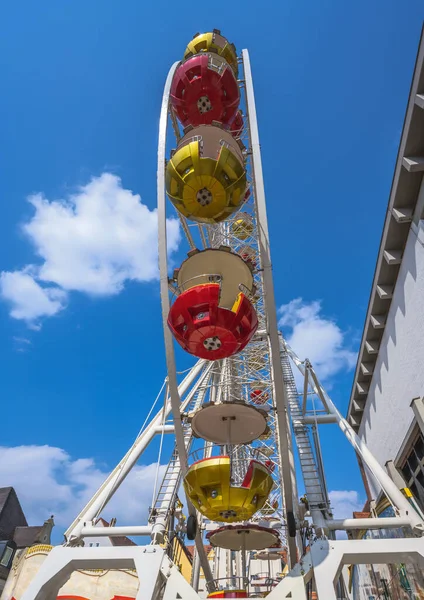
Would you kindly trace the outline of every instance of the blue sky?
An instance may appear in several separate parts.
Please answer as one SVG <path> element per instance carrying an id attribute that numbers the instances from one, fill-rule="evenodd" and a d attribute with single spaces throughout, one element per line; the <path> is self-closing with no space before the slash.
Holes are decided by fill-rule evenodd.
<path id="1" fill-rule="evenodd" d="M 278 305 L 290 305 L 286 331 L 302 347 L 309 340 L 334 400 L 345 412 L 350 394 L 353 359 L 362 330 L 424 12 L 422 1 L 412 0 L 407 5 L 392 1 L 342 3 L 335 0 L 228 3 L 214 15 L 204 3 L 192 10 L 177 3 L 48 0 L 1 3 L 0 18 L 4 26 L 0 46 L 2 80 L 0 111 L 2 115 L 1 166 L 0 272 L 25 274 L 25 279 L 10 278 L 7 296 L 20 294 L 20 311 L 5 298 L 0 304 L 0 342 L 2 418 L 0 485 L 15 485 L 32 523 L 61 510 L 59 528 L 73 517 L 86 493 L 121 457 L 136 434 L 165 376 L 159 294 L 155 270 L 153 209 L 156 203 L 156 144 L 161 95 L 166 74 L 195 32 L 217 27 L 240 49 L 249 48 L 255 84 Z M 100 215 L 105 235 L 97 245 L 81 245 L 69 198 L 120 197 L 119 220 L 124 235 L 142 229 L 144 242 L 122 249 L 112 235 L 119 258 L 114 257 L 108 236 L 114 212 Z M 333 427 L 322 435 L 330 490 L 350 491 L 353 504 L 364 499 L 355 458 Z M 84 261 L 94 257 L 106 270 L 105 279 L 92 281 L 93 269 L 86 271 Z M 38 308 L 57 313 L 49 317 L 19 319 L 34 308 L 33 298 Z M 41 266 L 44 274 L 38 285 L 48 292 L 24 287 Z M 174 230 L 174 261 L 183 259 Z M 156 459 L 153 449 L 142 459 L 146 465 Z M 148 500 L 134 483 L 144 509 Z M 141 476 L 151 477 L 152 471 L 139 469 Z M 324 332 L 323 353 L 318 338 Z"/>

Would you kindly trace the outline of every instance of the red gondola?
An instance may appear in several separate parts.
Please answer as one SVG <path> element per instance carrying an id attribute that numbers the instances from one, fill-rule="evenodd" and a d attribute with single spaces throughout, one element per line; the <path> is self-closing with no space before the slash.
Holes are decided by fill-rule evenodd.
<path id="1" fill-rule="evenodd" d="M 184 127 L 189 126 L 210 125 L 213 121 L 217 121 L 227 126 L 233 121 L 237 111 L 240 99 L 240 94 L 236 79 L 232 70 L 225 60 L 215 54 L 208 53 L 196 55 L 182 63 L 176 70 L 172 83 L 170 96 L 172 105 L 179 119 Z"/>
<path id="2" fill-rule="evenodd" d="M 251 303 L 244 294 L 240 293 L 232 309 L 223 308 L 219 306 L 220 298 L 220 285 L 216 283 L 195 286 L 182 293 L 175 301 L 171 308 L 168 319 L 168 325 L 179 344 L 188 352 L 200 358 L 211 360 L 216 360 L 228 357 L 242 350 L 251 339 L 258 326 L 257 315 Z"/>

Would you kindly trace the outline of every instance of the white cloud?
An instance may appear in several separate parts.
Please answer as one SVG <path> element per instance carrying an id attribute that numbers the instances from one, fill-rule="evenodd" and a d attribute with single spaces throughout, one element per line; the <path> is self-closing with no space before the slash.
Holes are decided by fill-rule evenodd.
<path id="1" fill-rule="evenodd" d="M 360 497 L 358 492 L 354 490 L 334 490 L 329 492 L 330 505 L 332 509 L 334 519 L 340 519 L 353 518 L 353 512 L 361 512 L 365 503 Z M 338 530 L 340 531 L 336 531 L 336 539 L 346 539 L 348 534 L 344 531 Z"/>
<path id="2" fill-rule="evenodd" d="M 15 488 L 29 524 L 35 525 L 43 523 L 51 514 L 55 514 L 56 535 L 66 529 L 107 476 L 108 472 L 98 466 L 92 458 L 73 459 L 65 450 L 54 446 L 32 446 L 0 447 L 0 481 Z M 147 522 L 147 511 L 151 503 L 157 464 L 144 465 L 136 465 L 130 473 L 102 514 L 106 520 L 116 516 L 118 524 L 143 524 Z M 164 472 L 165 466 L 160 466 L 159 481 Z"/>
<path id="3" fill-rule="evenodd" d="M 0 292 L 3 299 L 12 305 L 10 315 L 16 319 L 22 319 L 34 324 L 36 320 L 42 317 L 52 316 L 64 308 L 67 295 L 64 291 L 56 287 L 41 287 L 29 272 L 24 271 L 4 272 L 0 273 Z"/>
<path id="4" fill-rule="evenodd" d="M 318 375 L 324 382 L 342 370 L 350 370 L 355 366 L 356 358 L 356 353 L 350 350 L 346 341 L 346 335 L 334 321 L 321 315 L 321 301 L 304 302 L 302 298 L 296 298 L 287 304 L 280 307 L 279 312 L 280 316 L 279 325 L 284 331 L 289 344 L 302 360 L 308 358 L 313 365 Z"/>
<path id="5" fill-rule="evenodd" d="M 33 342 L 27 338 L 20 337 L 16 336 L 13 336 L 13 340 L 18 344 L 21 344 L 29 346 Z"/>
<path id="6" fill-rule="evenodd" d="M 333 515 L 335 519 L 348 518 L 352 518 L 354 512 L 362 511 L 365 502 L 361 500 L 358 492 L 354 490 L 334 490 L 329 492 L 330 503 L 333 510 Z"/>
<path id="7" fill-rule="evenodd" d="M 12 304 L 11 316 L 35 324 L 40 317 L 52 316 L 64 307 L 67 292 L 76 291 L 99 296 L 113 295 L 121 292 L 127 281 L 148 282 L 158 278 L 157 253 L 157 210 L 151 210 L 141 202 L 139 195 L 123 188 L 120 178 L 110 173 L 103 173 L 100 177 L 94 178 L 75 193 L 64 199 L 50 201 L 41 194 L 32 195 L 28 200 L 35 209 L 35 214 L 23 227 L 23 232 L 33 245 L 36 253 L 42 260 L 41 264 L 28 265 L 24 269 L 12 272 L 3 272 L 0 287 L 1 296 Z M 170 255 L 177 250 L 180 240 L 180 230 L 178 219 L 167 219 L 168 249 Z"/>

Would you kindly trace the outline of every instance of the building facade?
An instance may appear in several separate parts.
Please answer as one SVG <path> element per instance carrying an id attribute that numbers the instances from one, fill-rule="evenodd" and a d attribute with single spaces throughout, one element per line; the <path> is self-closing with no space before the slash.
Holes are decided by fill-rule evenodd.
<path id="1" fill-rule="evenodd" d="M 60 591 L 58 598 L 62 600 L 131 600 L 135 598 L 139 587 L 139 580 L 135 570 L 115 570 L 111 569 L 105 570 L 80 570 L 73 572 L 70 578 Z M 52 548 L 49 535 L 48 540 L 29 547 L 23 546 L 17 550 L 11 563 L 9 575 L 0 600 L 19 600 L 27 587 L 45 560 Z M 125 536 L 116 536 L 112 537 L 99 535 L 84 540 L 85 545 L 89 547 L 122 546 L 137 545 L 132 540 Z M 116 518 L 109 523 L 100 517 L 95 524 L 99 529 L 115 525 Z M 21 527 L 16 529 L 35 529 L 30 527 L 25 528 Z"/>
<path id="2" fill-rule="evenodd" d="M 378 257 L 348 411 L 348 420 L 381 464 L 386 467 L 399 486 L 410 489 L 419 506 L 424 510 L 424 181 L 424 41 L 421 37 L 414 73 Z M 371 474 L 365 471 L 369 499 L 380 500 L 381 491 Z"/>
<path id="3" fill-rule="evenodd" d="M 51 532 L 54 525 L 53 517 L 48 518 L 42 526 L 28 526 L 25 516 L 14 488 L 10 487 L 0 488 L 0 595 L 4 587 L 8 578 L 15 556 L 22 550 L 41 543 L 46 544 L 50 544 Z"/>
<path id="4" fill-rule="evenodd" d="M 74 571 L 67 582 L 60 590 L 57 598 L 61 600 L 134 600 L 138 590 L 139 582 L 136 570 L 80 570 Z M 8 580 L 0 600 L 19 600 L 47 557 L 53 546 L 48 545 L 37 545 L 17 553 L 14 560 Z"/>

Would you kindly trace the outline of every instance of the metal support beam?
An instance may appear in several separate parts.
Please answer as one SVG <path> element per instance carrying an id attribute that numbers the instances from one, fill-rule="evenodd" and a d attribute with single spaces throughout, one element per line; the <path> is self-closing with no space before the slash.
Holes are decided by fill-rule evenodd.
<path id="1" fill-rule="evenodd" d="M 152 526 L 147 525 L 145 526 L 130 526 L 108 527 L 102 527 L 84 526 L 81 531 L 82 537 L 105 537 L 128 536 L 150 536 L 152 531 Z"/>
<path id="2" fill-rule="evenodd" d="M 137 438 L 133 445 L 100 487 L 64 534 L 67 541 L 71 543 L 81 539 L 81 531 L 85 523 L 91 522 L 107 504 L 116 491 L 139 459 L 145 449 L 157 433 L 157 428 L 160 427 L 163 421 L 171 412 L 171 404 L 168 399 L 165 406 L 165 415 L 163 408 L 159 410 L 146 427 Z M 199 360 L 193 368 L 187 375 L 179 387 L 179 394 L 184 395 L 195 379 L 201 372 L 205 363 Z"/>
<path id="3" fill-rule="evenodd" d="M 335 423 L 338 421 L 334 415 L 330 414 L 315 415 L 311 414 L 307 414 L 301 419 L 296 419 L 296 423 L 307 425 L 322 424 L 326 424 Z"/>
<path id="4" fill-rule="evenodd" d="M 173 342 L 172 336 L 167 323 L 170 306 L 168 287 L 167 233 L 166 218 L 165 169 L 167 127 L 170 89 L 174 73 L 179 63 L 177 62 L 171 67 L 166 80 L 162 102 L 159 129 L 157 178 L 158 235 L 159 262 L 160 278 L 160 286 L 163 326 L 165 345 L 166 362 L 168 374 L 168 381 L 175 432 L 176 444 L 183 478 L 188 469 L 187 458 L 181 415 L 181 401 L 178 389 Z M 198 531 L 196 538 L 196 546 L 203 571 L 208 582 L 212 580 L 212 574 L 201 535 Z M 197 519 L 197 512 L 189 499 L 186 495 L 186 503 L 189 514 Z"/>
<path id="5" fill-rule="evenodd" d="M 424 523 L 421 517 L 400 491 L 387 473 L 370 451 L 363 440 L 358 436 L 346 420 L 342 416 L 324 389 L 315 374 L 313 388 L 318 395 L 322 394 L 325 398 L 330 413 L 336 416 L 338 424 L 345 436 L 372 473 L 380 485 L 383 491 L 397 509 L 400 517 L 409 519 L 410 526 L 418 533 L 422 535 L 424 531 Z M 305 370 L 303 363 L 287 343 L 285 345 L 287 352 L 303 375 Z"/>
<path id="6" fill-rule="evenodd" d="M 138 577 L 142 582 L 135 600 L 154 600 L 157 596 L 157 586 L 161 576 L 161 565 L 166 556 L 164 549 L 158 546 L 105 547 L 89 548 L 56 546 L 51 551 L 31 581 L 21 597 L 21 600 L 51 600 L 57 597 L 59 590 L 69 579 L 72 573 L 76 570 L 105 569 L 136 569 Z"/>
<path id="7" fill-rule="evenodd" d="M 388 517 L 386 518 L 360 518 L 356 519 L 352 518 L 344 519 L 338 519 L 326 520 L 326 525 L 329 530 L 350 530 L 355 529 L 359 530 L 388 529 L 406 527 L 410 525 L 410 518 L 392 517 Z"/>
<path id="8" fill-rule="evenodd" d="M 248 51 L 245 48 L 242 52 L 245 82 L 247 113 L 249 123 L 250 141 L 252 156 L 253 183 L 257 209 L 259 245 L 259 251 L 261 262 L 264 292 L 264 301 L 268 319 L 267 328 L 269 339 L 271 365 L 274 377 L 274 386 L 276 417 L 279 433 L 279 446 L 280 462 L 283 476 L 282 480 L 285 508 L 286 512 L 295 513 L 294 490 L 296 488 L 294 460 L 288 414 L 288 405 L 287 392 L 284 385 L 280 355 L 278 329 L 275 302 L 267 216 L 259 137 L 252 76 Z M 296 539 L 288 537 L 289 564 L 294 565 L 297 559 Z"/>
<path id="9" fill-rule="evenodd" d="M 164 426 L 160 426 L 156 427 L 155 432 L 156 434 L 160 434 L 162 433 L 166 434 L 170 433 L 174 433 L 175 430 L 174 425 L 162 425 Z"/>

